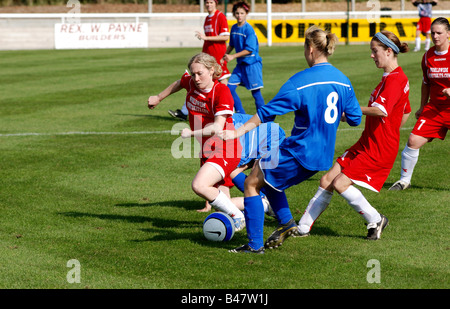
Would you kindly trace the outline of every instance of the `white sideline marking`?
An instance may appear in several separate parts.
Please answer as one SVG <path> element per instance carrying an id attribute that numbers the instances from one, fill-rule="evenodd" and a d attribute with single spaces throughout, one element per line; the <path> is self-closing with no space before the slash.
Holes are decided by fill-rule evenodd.
<path id="1" fill-rule="evenodd" d="M 4 134 L 0 134 L 0 137 L 24 136 L 43 136 L 64 135 L 123 135 L 144 134 L 164 134 L 171 133 L 170 129 L 163 131 L 149 131 L 127 132 L 70 132 L 48 133 L 16 133 Z"/>
<path id="2" fill-rule="evenodd" d="M 169 130 L 164 130 L 162 131 L 146 131 L 124 132 L 68 132 L 46 133 L 16 133 L 0 134 L 0 137 L 5 137 L 26 136 L 44 136 L 67 135 L 130 135 L 143 134 L 141 135 L 150 134 L 169 134 L 173 131 Z M 357 127 L 355 128 L 348 128 L 338 129 L 338 131 L 361 131 L 365 128 L 361 127 Z M 402 128 L 399 130 L 413 130 L 413 126 L 408 128 Z"/>

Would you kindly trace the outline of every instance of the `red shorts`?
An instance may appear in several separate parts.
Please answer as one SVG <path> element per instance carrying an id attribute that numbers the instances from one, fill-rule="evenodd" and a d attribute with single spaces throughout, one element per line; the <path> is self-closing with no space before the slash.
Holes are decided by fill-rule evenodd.
<path id="1" fill-rule="evenodd" d="M 431 18 L 429 17 L 420 17 L 419 21 L 417 24 L 416 30 L 419 31 L 424 34 L 429 33 L 431 33 Z"/>
<path id="2" fill-rule="evenodd" d="M 350 148 L 340 157 L 336 161 L 342 167 L 342 173 L 348 177 L 356 184 L 376 192 L 379 192 L 388 177 L 392 167 L 388 168 L 381 167 L 365 152 L 360 152 L 354 149 Z"/>
<path id="3" fill-rule="evenodd" d="M 231 75 L 231 74 L 227 67 L 227 63 L 225 61 L 223 65 L 221 65 L 222 70 L 222 74 L 219 78 L 218 80 L 220 81 L 224 79 L 228 79 Z M 220 61 L 219 64 L 220 66 Z"/>
<path id="4" fill-rule="evenodd" d="M 237 168 L 240 161 L 240 157 L 234 158 L 228 158 L 214 157 L 207 158 L 201 158 L 200 165 L 201 167 L 206 163 L 212 164 L 222 175 L 223 179 L 214 186 L 218 187 L 222 185 L 230 188 L 234 186 L 230 174 Z"/>
<path id="5" fill-rule="evenodd" d="M 448 130 L 450 127 L 450 108 L 439 109 L 433 104 L 426 104 L 417 122 L 412 131 L 412 134 L 428 138 L 438 138 L 444 140 Z"/>

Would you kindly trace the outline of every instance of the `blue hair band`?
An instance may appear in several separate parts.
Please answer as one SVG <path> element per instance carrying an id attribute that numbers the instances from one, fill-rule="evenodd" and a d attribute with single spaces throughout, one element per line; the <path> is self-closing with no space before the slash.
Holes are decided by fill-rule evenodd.
<path id="1" fill-rule="evenodd" d="M 398 54 L 400 51 L 397 45 L 383 34 L 380 31 L 373 36 L 375 37 L 382 43 L 388 47 L 390 47 L 394 52 L 394 53 Z"/>

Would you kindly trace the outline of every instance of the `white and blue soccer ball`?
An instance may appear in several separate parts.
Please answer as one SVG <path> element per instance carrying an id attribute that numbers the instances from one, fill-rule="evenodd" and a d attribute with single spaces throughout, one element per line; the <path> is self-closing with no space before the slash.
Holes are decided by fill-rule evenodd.
<path id="1" fill-rule="evenodd" d="M 208 215 L 203 224 L 203 231 L 205 238 L 211 241 L 229 241 L 233 237 L 235 232 L 234 221 L 230 216 L 222 212 L 215 212 L 209 215 Z"/>

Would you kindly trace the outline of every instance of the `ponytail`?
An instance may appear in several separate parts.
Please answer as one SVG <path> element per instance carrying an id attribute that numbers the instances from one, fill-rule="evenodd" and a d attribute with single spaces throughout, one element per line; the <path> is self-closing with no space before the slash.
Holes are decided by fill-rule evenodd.
<path id="1" fill-rule="evenodd" d="M 305 36 L 305 46 L 314 48 L 318 51 L 326 56 L 330 56 L 334 53 L 335 49 L 338 39 L 336 35 L 327 31 L 325 31 L 314 25 L 307 29 Z"/>

